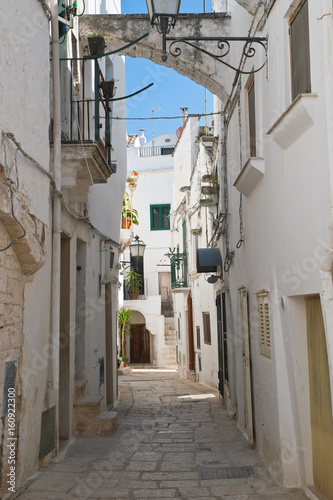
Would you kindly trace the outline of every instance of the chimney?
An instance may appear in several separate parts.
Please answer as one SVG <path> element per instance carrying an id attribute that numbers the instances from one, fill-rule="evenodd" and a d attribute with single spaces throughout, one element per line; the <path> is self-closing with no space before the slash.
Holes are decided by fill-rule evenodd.
<path id="1" fill-rule="evenodd" d="M 188 108 L 187 107 L 183 107 L 181 108 L 180 108 L 182 112 L 182 127 L 184 128 L 185 123 L 186 121 Z"/>
<path id="2" fill-rule="evenodd" d="M 145 145 L 147 141 L 146 142 L 145 134 L 144 136 L 145 129 L 140 129 L 141 134 L 139 138 L 140 146 L 141 146 Z"/>

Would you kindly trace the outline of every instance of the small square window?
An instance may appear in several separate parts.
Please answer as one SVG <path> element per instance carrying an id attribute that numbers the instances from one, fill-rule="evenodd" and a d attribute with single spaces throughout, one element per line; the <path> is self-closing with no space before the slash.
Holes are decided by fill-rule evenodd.
<path id="1" fill-rule="evenodd" d="M 170 230 L 170 221 L 169 217 L 170 211 L 170 204 L 163 205 L 150 205 L 151 225 L 151 230 Z"/>

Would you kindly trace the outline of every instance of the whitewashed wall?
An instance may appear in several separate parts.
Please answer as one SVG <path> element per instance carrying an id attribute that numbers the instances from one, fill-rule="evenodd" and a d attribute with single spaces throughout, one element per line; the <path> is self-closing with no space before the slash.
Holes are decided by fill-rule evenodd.
<path id="1" fill-rule="evenodd" d="M 275 2 L 260 35 L 269 34 L 268 71 L 264 70 L 255 75 L 257 157 L 264 158 L 265 173 L 249 196 L 243 198 L 244 242 L 240 249 L 235 249 L 239 238 L 239 211 L 240 195 L 233 185 L 249 156 L 247 97 L 247 75 L 241 77 L 240 114 L 237 104 L 229 114 L 227 148 L 227 173 L 229 196 L 229 232 L 230 248 L 236 250 L 235 259 L 226 279 L 231 305 L 232 336 L 228 337 L 229 349 L 235 349 L 235 358 L 230 357 L 233 388 L 229 404 L 237 404 L 237 418 L 240 427 L 244 430 L 244 391 L 242 379 L 242 348 L 238 335 L 241 330 L 238 288 L 247 286 L 249 297 L 253 398 L 255 421 L 256 447 L 278 480 L 289 486 L 312 483 L 307 353 L 304 296 L 321 292 L 324 318 L 330 318 L 331 307 L 327 298 L 328 290 L 325 275 L 331 264 L 326 249 L 331 247 L 331 237 L 332 119 L 330 111 L 332 96 L 328 90 L 332 81 L 332 59 L 329 54 L 332 40 L 331 17 L 325 15 L 331 8 L 331 1 L 309 2 L 311 78 L 313 97 L 304 97 L 311 100 L 310 111 L 311 117 L 306 126 L 298 120 L 297 113 L 288 111 L 283 120 L 283 116 L 291 102 L 288 21 L 297 3 L 284 0 Z M 266 288 L 270 293 L 270 317 L 272 336 L 272 359 L 266 358 L 259 353 L 259 340 L 256 292 Z M 232 15 L 232 34 L 236 36 L 247 31 L 251 17 L 234 2 L 228 2 Z M 326 323 L 330 368 L 333 364 L 331 341 L 332 326 L 329 319 Z M 281 116 L 280 125 L 267 134 Z M 281 296 L 287 303 L 284 311 L 281 306 Z M 250 68 L 254 61 L 249 61 L 245 68 Z M 331 387 L 333 387 L 333 373 L 331 369 Z"/>

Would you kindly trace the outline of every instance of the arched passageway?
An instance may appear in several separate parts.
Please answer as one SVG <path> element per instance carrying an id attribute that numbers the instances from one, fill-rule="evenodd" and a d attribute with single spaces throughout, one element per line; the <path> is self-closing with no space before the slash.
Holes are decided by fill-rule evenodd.
<path id="1" fill-rule="evenodd" d="M 213 58 L 208 57 L 191 47 L 182 44 L 182 51 L 178 58 L 170 56 L 164 64 L 161 59 L 162 51 L 162 37 L 150 24 L 148 15 L 138 14 L 136 15 L 85 15 L 80 20 L 80 34 L 83 39 L 94 33 L 102 33 L 107 46 L 106 51 L 114 51 L 124 46 L 148 33 L 150 34 L 139 42 L 123 50 L 119 54 L 135 58 L 143 58 L 148 59 L 158 64 L 172 68 L 180 74 L 187 77 L 206 88 L 222 100 L 226 101 L 227 89 L 221 84 L 222 80 L 228 88 L 234 77 L 233 71 L 227 70 L 225 66 Z M 213 13 L 209 14 L 186 14 L 180 15 L 175 28 L 172 32 L 172 36 L 228 36 L 230 23 L 230 15 L 226 13 Z"/>
<path id="2" fill-rule="evenodd" d="M 130 363 L 134 363 L 147 364 L 151 362 L 151 336 L 149 331 L 146 327 L 146 319 L 144 315 L 140 312 L 136 310 L 132 310 L 131 313 L 131 336 L 127 353 L 129 357 Z"/>

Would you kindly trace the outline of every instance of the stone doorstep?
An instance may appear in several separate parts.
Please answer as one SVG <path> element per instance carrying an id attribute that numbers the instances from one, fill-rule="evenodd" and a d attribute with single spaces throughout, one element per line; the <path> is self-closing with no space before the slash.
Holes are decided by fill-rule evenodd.
<path id="1" fill-rule="evenodd" d="M 95 396 L 87 395 L 74 402 L 74 409 L 77 422 L 81 418 L 91 419 L 97 416 L 100 412 L 100 403 L 104 396 Z"/>
<path id="2" fill-rule="evenodd" d="M 74 383 L 74 401 L 76 402 L 85 396 L 86 387 L 88 380 L 86 379 L 81 379 L 79 380 L 75 380 Z"/>
<path id="3" fill-rule="evenodd" d="M 118 375 L 127 375 L 132 373 L 132 371 L 130 367 L 128 366 L 129 367 L 119 368 L 118 371 Z"/>
<path id="4" fill-rule="evenodd" d="M 91 425 L 91 432 L 95 435 L 108 436 L 112 436 L 118 428 L 118 413 L 113 411 L 102 411 L 96 418 L 92 420 Z"/>

